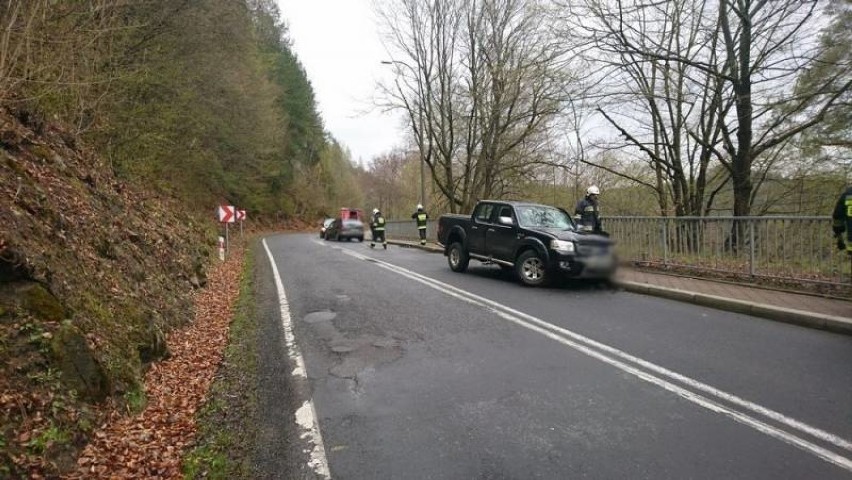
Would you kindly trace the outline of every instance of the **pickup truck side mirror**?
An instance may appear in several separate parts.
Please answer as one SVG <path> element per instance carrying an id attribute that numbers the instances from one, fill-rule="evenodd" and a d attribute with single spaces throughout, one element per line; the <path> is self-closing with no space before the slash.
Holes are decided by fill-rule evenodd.
<path id="1" fill-rule="evenodd" d="M 512 226 L 514 224 L 513 221 L 512 217 L 502 216 L 498 218 L 498 223 L 502 225 Z"/>

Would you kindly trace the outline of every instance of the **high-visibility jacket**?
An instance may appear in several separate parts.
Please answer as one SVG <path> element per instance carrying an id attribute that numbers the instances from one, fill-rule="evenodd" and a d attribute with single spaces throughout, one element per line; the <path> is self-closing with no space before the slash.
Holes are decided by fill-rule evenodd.
<path id="1" fill-rule="evenodd" d="M 376 215 L 378 216 L 374 216 L 372 226 L 373 230 L 378 231 L 384 231 L 385 229 L 385 222 L 386 224 L 384 217 L 380 215 Z"/>
<path id="2" fill-rule="evenodd" d="M 418 230 L 419 229 L 427 229 L 427 223 L 428 215 L 425 211 L 418 211 L 412 214 L 411 218 L 416 220 Z"/>
<path id="3" fill-rule="evenodd" d="M 833 220 L 833 230 L 836 235 L 841 235 L 846 232 L 846 250 L 852 252 L 852 187 L 850 187 L 839 197 L 832 216 Z"/>

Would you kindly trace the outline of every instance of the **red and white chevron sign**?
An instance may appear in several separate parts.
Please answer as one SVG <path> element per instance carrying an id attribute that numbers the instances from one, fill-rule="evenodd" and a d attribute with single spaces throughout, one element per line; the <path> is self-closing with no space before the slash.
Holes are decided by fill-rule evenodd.
<path id="1" fill-rule="evenodd" d="M 227 205 L 222 205 L 218 207 L 217 212 L 218 220 L 223 223 L 231 223 L 235 222 L 235 207 Z"/>
<path id="2" fill-rule="evenodd" d="M 244 210 L 236 210 L 236 220 L 240 221 L 244 221 L 246 218 L 246 211 Z"/>

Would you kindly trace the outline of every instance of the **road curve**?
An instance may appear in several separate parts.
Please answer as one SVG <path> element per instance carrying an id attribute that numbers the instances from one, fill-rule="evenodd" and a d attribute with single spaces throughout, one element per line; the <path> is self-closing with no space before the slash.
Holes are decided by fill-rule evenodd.
<path id="1" fill-rule="evenodd" d="M 325 242 L 308 235 L 278 235 L 265 238 L 266 251 L 256 257 L 264 337 L 261 344 L 264 377 L 259 405 L 269 425 L 262 431 L 258 462 L 267 478 L 324 478 L 325 471 L 316 468 L 317 441 L 294 425 L 295 414 L 309 402 L 316 416 L 325 466 L 334 478 L 852 478 L 852 341 L 850 337 L 642 295 L 579 284 L 546 289 L 527 289 L 497 268 L 473 264 L 466 274 L 451 273 L 443 256 L 411 249 L 370 250 L 366 244 Z M 285 336 L 280 299 L 268 257 L 273 261 L 286 296 L 293 337 L 289 348 Z M 291 352 L 294 346 L 303 357 L 305 377 Z"/>

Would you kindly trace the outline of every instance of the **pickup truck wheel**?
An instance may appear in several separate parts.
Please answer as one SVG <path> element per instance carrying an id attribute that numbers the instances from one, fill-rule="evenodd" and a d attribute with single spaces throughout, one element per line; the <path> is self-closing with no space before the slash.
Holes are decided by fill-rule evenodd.
<path id="1" fill-rule="evenodd" d="M 541 286 L 546 285 L 549 279 L 545 263 L 534 250 L 526 250 L 517 258 L 515 266 L 517 274 L 522 282 L 528 286 Z"/>
<path id="2" fill-rule="evenodd" d="M 457 272 L 463 272 L 467 269 L 469 262 L 469 257 L 467 253 L 459 242 L 455 242 L 450 247 L 448 253 L 448 263 L 452 271 Z"/>

